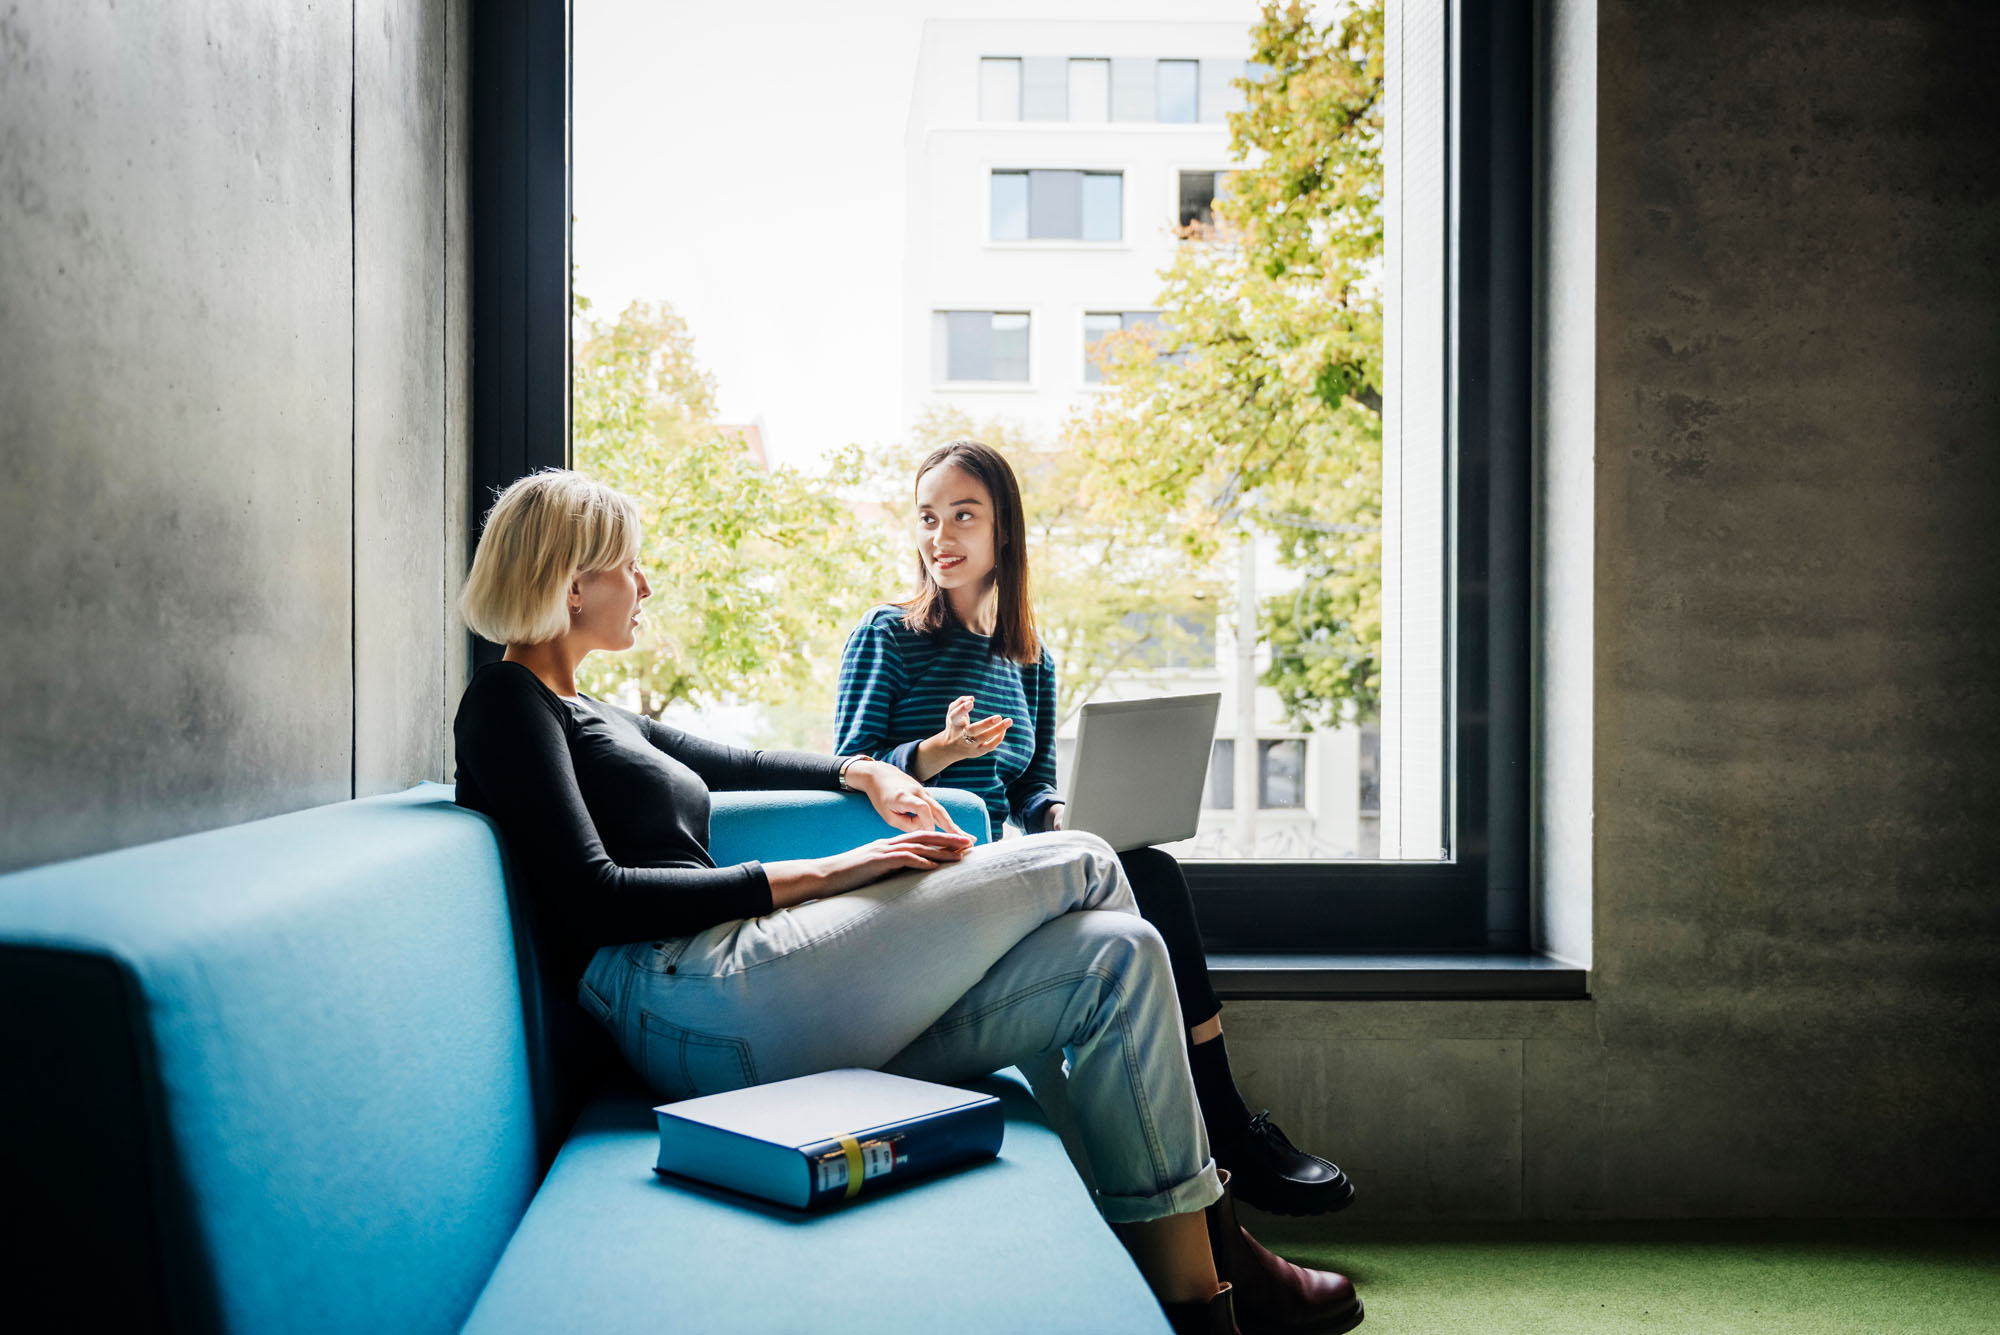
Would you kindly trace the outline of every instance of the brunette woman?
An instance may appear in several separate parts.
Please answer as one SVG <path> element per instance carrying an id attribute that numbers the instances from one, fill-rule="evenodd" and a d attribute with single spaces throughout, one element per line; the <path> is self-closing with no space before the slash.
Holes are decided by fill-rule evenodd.
<path id="1" fill-rule="evenodd" d="M 918 588 L 911 600 L 874 609 L 851 634 L 845 646 L 837 699 L 838 750 L 877 757 L 917 779 L 971 791 L 985 800 L 995 830 L 1009 820 L 1028 833 L 1062 829 L 1064 807 L 1055 790 L 1056 669 L 1037 635 L 1030 598 L 1023 509 L 1016 477 L 1001 453 L 978 441 L 958 440 L 933 451 L 920 465 L 915 482 Z M 1139 907 L 1167 942 L 1180 1008 L 1189 1025 L 1190 1063 L 1211 1146 L 1236 1198 L 1277 1214 L 1315 1214 L 1344 1208 L 1355 1190 L 1337 1165 L 1295 1148 L 1264 1112 L 1251 1113 L 1235 1086 L 1222 1033 L 1221 1007 L 1210 982 L 1187 883 L 1175 858 L 1157 849 L 1143 848 L 1119 854 Z"/>

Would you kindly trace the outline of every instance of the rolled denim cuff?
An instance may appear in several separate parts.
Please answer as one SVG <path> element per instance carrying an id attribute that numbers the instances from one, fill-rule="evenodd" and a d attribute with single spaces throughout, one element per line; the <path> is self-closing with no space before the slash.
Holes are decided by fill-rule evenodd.
<path id="1" fill-rule="evenodd" d="M 1096 1202 L 1101 1215 L 1108 1223 L 1137 1223 L 1205 1209 L 1221 1198 L 1223 1190 L 1213 1159 L 1209 1159 L 1195 1176 L 1162 1192 L 1149 1196 L 1116 1196 L 1098 1193 Z"/>

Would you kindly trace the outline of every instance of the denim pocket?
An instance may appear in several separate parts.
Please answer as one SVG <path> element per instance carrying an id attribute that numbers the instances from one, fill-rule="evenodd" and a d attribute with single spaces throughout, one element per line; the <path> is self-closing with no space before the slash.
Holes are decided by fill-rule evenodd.
<path id="1" fill-rule="evenodd" d="M 726 1091 L 757 1083 L 754 1065 L 747 1043 L 740 1039 L 705 1034 L 673 1024 L 642 1010 L 640 1017 L 643 1036 L 644 1077 L 651 1086 L 673 1100 Z"/>

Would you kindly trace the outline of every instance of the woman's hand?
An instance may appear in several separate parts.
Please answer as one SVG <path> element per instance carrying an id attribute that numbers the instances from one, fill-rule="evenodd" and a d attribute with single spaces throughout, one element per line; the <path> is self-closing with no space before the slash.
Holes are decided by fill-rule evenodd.
<path id="1" fill-rule="evenodd" d="M 955 763 L 988 754 L 1003 742 L 1012 723 L 1011 719 L 996 714 L 975 722 L 970 718 L 975 698 L 969 695 L 954 699 L 948 707 L 944 728 L 918 745 L 918 765 L 927 778 Z"/>
<path id="2" fill-rule="evenodd" d="M 938 829 L 969 839 L 944 808 L 919 781 L 895 766 L 865 758 L 848 767 L 846 781 L 850 787 L 865 794 L 884 821 L 903 832 L 919 832 Z"/>
<path id="3" fill-rule="evenodd" d="M 765 863 L 765 871 L 771 887 L 774 909 L 790 907 L 816 898 L 851 890 L 905 870 L 931 870 L 961 860 L 974 841 L 969 835 L 939 831 L 921 831 L 896 834 L 826 858 Z"/>

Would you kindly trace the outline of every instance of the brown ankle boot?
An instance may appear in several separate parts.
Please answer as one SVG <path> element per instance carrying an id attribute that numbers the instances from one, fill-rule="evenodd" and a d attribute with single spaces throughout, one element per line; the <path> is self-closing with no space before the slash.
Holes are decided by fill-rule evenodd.
<path id="1" fill-rule="evenodd" d="M 1363 1320 L 1363 1306 L 1347 1276 L 1300 1267 L 1280 1258 L 1258 1243 L 1237 1221 L 1227 1171 L 1220 1171 L 1225 1194 L 1205 1212 L 1218 1278 L 1234 1288 L 1236 1316 L 1244 1335 L 1333 1335 L 1353 1329 Z"/>
<path id="2" fill-rule="evenodd" d="M 1175 1335 L 1242 1335 L 1233 1316 L 1232 1286 L 1225 1282 L 1211 1298 L 1201 1301 L 1161 1304 Z"/>

